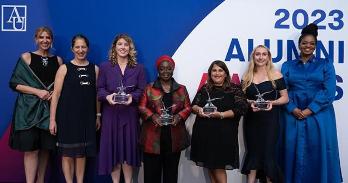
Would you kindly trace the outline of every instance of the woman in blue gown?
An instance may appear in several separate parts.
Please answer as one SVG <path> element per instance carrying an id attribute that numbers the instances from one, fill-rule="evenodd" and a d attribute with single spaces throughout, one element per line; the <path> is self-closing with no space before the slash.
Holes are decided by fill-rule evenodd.
<path id="1" fill-rule="evenodd" d="M 336 76 L 334 67 L 332 62 L 327 59 L 319 58 L 313 54 L 317 44 L 318 27 L 314 24 L 310 24 L 302 30 L 299 42 L 300 58 L 298 59 L 287 61 L 282 65 L 281 71 L 285 80 L 288 90 L 289 98 L 289 102 L 285 107 L 283 127 L 282 159 L 284 174 L 286 183 L 338 183 L 343 181 L 341 173 L 337 138 L 335 114 L 333 106 L 333 102 L 335 97 L 336 81 Z"/>

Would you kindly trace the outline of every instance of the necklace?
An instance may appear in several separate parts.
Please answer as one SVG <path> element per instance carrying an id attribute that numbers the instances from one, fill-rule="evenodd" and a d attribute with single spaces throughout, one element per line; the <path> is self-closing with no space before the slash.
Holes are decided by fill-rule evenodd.
<path id="1" fill-rule="evenodd" d="M 41 61 L 43 66 L 46 67 L 48 64 L 48 57 L 41 56 Z"/>

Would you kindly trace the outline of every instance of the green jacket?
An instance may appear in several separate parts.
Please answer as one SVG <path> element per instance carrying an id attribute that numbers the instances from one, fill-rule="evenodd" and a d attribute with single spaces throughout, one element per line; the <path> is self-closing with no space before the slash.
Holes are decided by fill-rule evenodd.
<path id="1" fill-rule="evenodd" d="M 29 129 L 35 126 L 41 129 L 48 130 L 49 128 L 49 102 L 46 100 L 42 100 L 35 95 L 18 92 L 18 95 L 15 104 L 14 111 L 12 119 L 13 125 L 14 130 L 22 130 Z M 33 87 L 39 89 L 49 90 L 53 87 L 53 83 L 46 87 L 34 73 L 30 68 L 24 61 L 21 57 L 17 62 L 16 66 L 12 75 L 9 83 L 11 88 L 16 91 L 15 87 L 19 84 Z"/>

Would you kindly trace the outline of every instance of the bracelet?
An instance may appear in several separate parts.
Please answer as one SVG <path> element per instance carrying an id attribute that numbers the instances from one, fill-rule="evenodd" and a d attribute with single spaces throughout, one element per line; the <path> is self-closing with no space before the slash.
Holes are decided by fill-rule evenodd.
<path id="1" fill-rule="evenodd" d="M 221 111 L 220 113 L 220 119 L 223 119 L 224 117 L 223 113 Z"/>
<path id="2" fill-rule="evenodd" d="M 101 113 L 96 113 L 96 115 L 97 117 L 101 117 Z"/>

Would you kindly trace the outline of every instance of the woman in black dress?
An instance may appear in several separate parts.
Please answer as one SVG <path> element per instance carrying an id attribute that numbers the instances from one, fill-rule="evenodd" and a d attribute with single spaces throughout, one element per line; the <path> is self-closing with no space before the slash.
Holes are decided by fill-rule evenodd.
<path id="1" fill-rule="evenodd" d="M 226 170 L 230 170 L 239 168 L 239 156 L 238 133 L 238 126 L 240 118 L 247 110 L 248 104 L 240 86 L 231 83 L 231 78 L 227 67 L 223 61 L 213 61 L 208 70 L 208 81 L 197 93 L 192 103 L 192 108 L 194 113 L 197 114 L 192 133 L 191 148 L 191 160 L 195 162 L 196 165 L 204 167 L 208 169 L 210 178 L 212 183 L 227 183 L 227 177 Z M 217 109 L 210 112 L 207 112 L 205 106 L 210 101 Z"/>
<path id="2" fill-rule="evenodd" d="M 267 178 L 267 182 L 283 182 L 282 174 L 276 161 L 276 146 L 279 134 L 279 116 L 280 110 L 279 106 L 288 103 L 288 96 L 284 80 L 281 73 L 277 70 L 274 69 L 271 54 L 268 48 L 262 45 L 258 45 L 252 52 L 247 72 L 243 75 L 242 88 L 247 97 L 250 107 L 246 116 L 245 115 L 244 132 L 246 144 L 246 155 L 242 170 L 242 173 L 248 175 L 248 183 L 254 183 L 257 178 Z M 264 107 L 258 105 L 257 101 L 262 101 L 265 100 Z"/>
<path id="3" fill-rule="evenodd" d="M 9 142 L 10 148 L 24 152 L 24 163 L 26 182 L 31 183 L 35 182 L 42 183 L 44 182 L 44 177 L 49 156 L 49 150 L 55 149 L 56 138 L 50 134 L 48 130 L 49 124 L 49 100 L 50 102 L 53 86 L 54 78 L 57 71 L 62 62 L 61 58 L 50 53 L 50 49 L 53 41 L 53 34 L 50 28 L 46 27 L 39 27 L 35 33 L 35 41 L 38 48 L 36 51 L 23 53 L 18 61 L 10 81 L 10 87 L 19 94 L 16 101 L 12 122 L 12 129 Z"/>
<path id="4" fill-rule="evenodd" d="M 50 123 L 50 133 L 58 136 L 57 143 L 59 153 L 62 155 L 62 167 L 66 182 L 71 183 L 73 182 L 74 173 L 75 171 L 77 183 L 83 183 L 86 157 L 92 157 L 96 155 L 96 130 L 98 130 L 100 126 L 99 114 L 96 103 L 96 78 L 98 74 L 98 67 L 87 60 L 87 54 L 89 46 L 88 39 L 82 35 L 75 35 L 72 40 L 72 50 L 75 58 L 68 63 L 61 66 L 58 71 L 55 79 L 54 92 L 52 97 Z"/>

